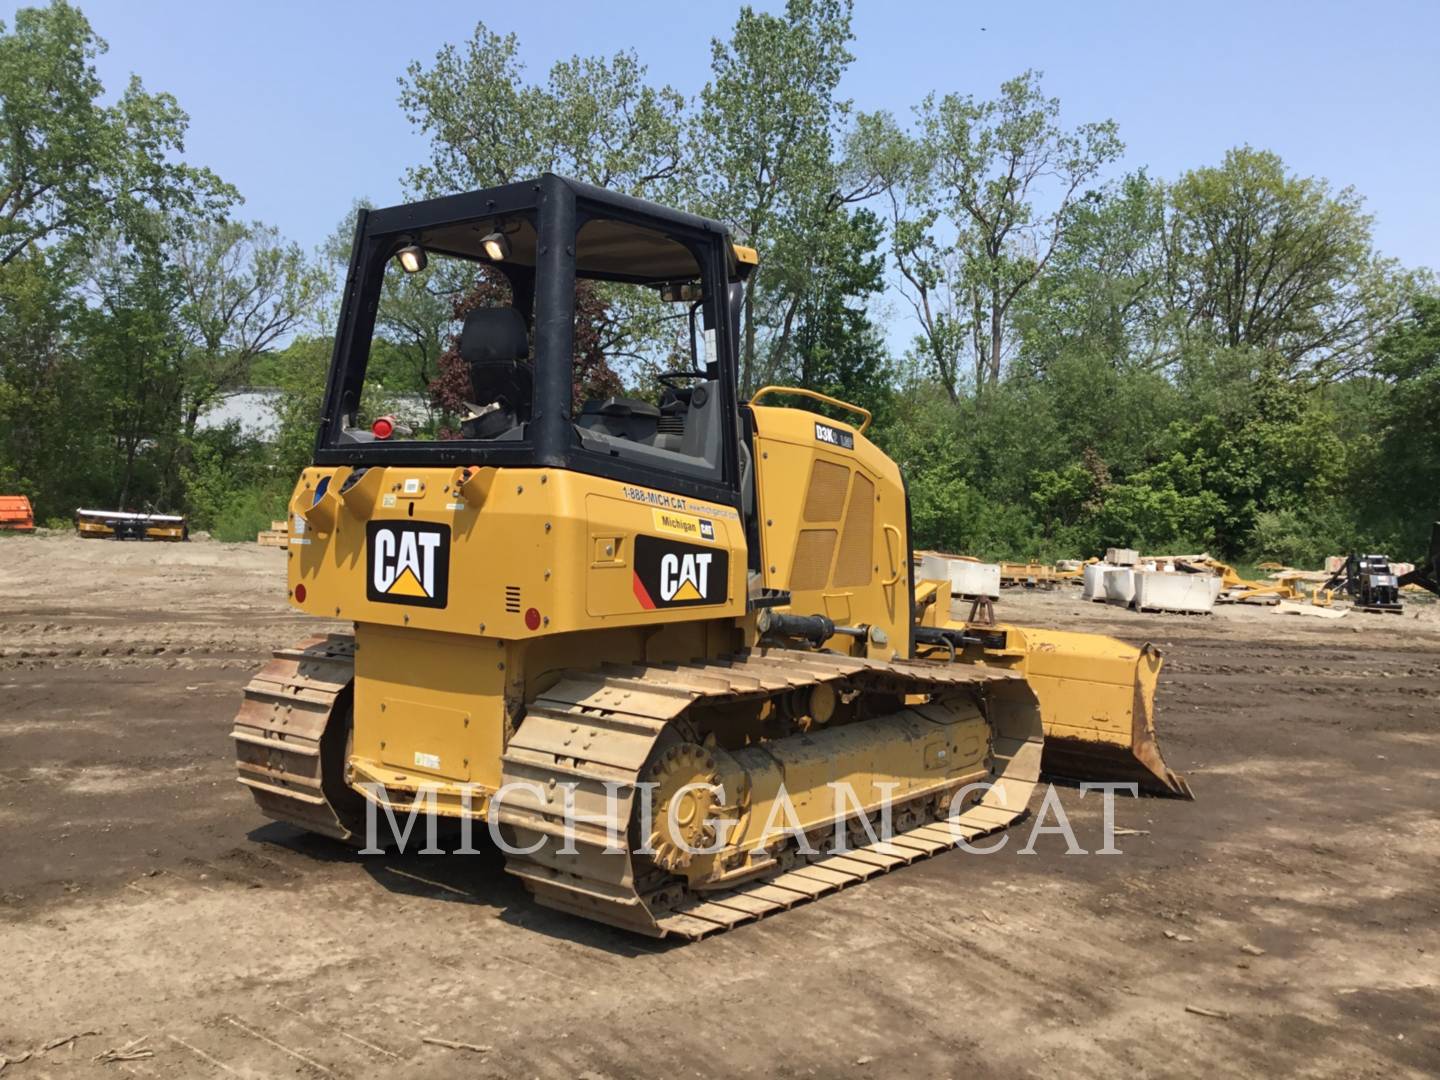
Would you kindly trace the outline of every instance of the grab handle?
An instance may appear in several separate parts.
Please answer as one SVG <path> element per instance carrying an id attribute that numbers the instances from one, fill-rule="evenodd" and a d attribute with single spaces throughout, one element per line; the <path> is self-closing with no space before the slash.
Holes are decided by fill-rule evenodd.
<path id="1" fill-rule="evenodd" d="M 872 422 L 872 413 L 864 408 L 816 391 L 804 388 L 773 385 L 767 385 L 756 392 L 751 399 L 751 405 L 756 404 L 762 396 L 769 394 L 794 395 L 812 399 L 862 416 L 863 420 L 857 429 L 857 433 L 863 433 Z"/>
<path id="2" fill-rule="evenodd" d="M 905 572 L 905 548 L 903 535 L 897 527 L 886 522 L 882 527 L 887 537 L 886 545 L 888 557 L 890 553 L 888 537 L 890 533 L 895 536 L 898 553 L 892 561 L 896 566 L 893 576 L 882 582 L 882 587 L 891 587 L 897 584 Z"/>

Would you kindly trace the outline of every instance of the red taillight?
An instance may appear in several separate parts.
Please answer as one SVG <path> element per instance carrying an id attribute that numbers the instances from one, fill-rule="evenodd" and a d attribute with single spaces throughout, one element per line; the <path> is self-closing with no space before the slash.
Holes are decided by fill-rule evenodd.
<path id="1" fill-rule="evenodd" d="M 538 630 L 541 624 L 541 616 L 539 610 L 532 607 L 527 610 L 524 617 L 526 627 L 532 631 Z"/>
<path id="2" fill-rule="evenodd" d="M 372 423 L 372 432 L 378 440 L 386 440 L 390 438 L 394 431 L 395 426 L 393 418 L 387 416 L 378 418 Z"/>
<path id="3" fill-rule="evenodd" d="M 304 603 L 307 595 L 306 587 L 302 584 L 296 584 L 294 591 L 294 598 L 297 603 Z"/>

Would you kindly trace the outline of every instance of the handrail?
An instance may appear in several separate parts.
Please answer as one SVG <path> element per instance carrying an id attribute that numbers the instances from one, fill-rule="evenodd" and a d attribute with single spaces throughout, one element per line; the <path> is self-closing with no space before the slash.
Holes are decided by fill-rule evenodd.
<path id="1" fill-rule="evenodd" d="M 751 405 L 756 404 L 763 395 L 770 394 L 789 394 L 808 398 L 861 415 L 864 419 L 857 429 L 857 433 L 863 433 L 872 421 L 872 413 L 864 408 L 816 391 L 804 388 L 773 385 L 767 385 L 753 394 L 750 400 Z"/>
<path id="2" fill-rule="evenodd" d="M 886 542 L 887 556 L 889 555 L 889 543 L 888 536 L 893 533 L 896 539 L 899 550 L 895 559 L 895 571 L 891 577 L 882 581 L 882 586 L 888 588 L 898 584 L 905 572 L 905 544 L 904 537 L 898 527 L 890 523 L 884 523 L 882 527 L 887 538 Z"/>

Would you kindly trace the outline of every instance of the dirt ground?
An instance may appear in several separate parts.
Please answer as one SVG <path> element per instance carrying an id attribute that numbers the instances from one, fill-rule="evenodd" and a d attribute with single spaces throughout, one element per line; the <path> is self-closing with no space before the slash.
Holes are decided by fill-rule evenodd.
<path id="1" fill-rule="evenodd" d="M 1081 602 L 1075 592 L 1004 594 L 998 613 L 1008 621 L 1104 632 L 1166 650 L 1157 715 L 1168 763 L 1188 775 L 1199 801 L 1119 800 L 1122 856 L 1066 855 L 1063 837 L 1046 834 L 1024 855 L 1025 825 L 998 855 L 947 854 L 779 916 L 697 944 L 669 947 L 533 907 L 494 857 L 364 857 L 265 820 L 233 777 L 229 728 L 244 683 L 272 646 L 300 639 L 316 626 L 285 607 L 282 551 L 238 544 L 139 545 L 45 536 L 0 538 L 0 1054 L 12 1059 L 71 1035 L 78 1037 L 3 1068 L 4 1079 L 57 1076 L 263 1077 L 998 1076 L 1188 1076 L 1196 1073 L 1411 1077 L 1440 1075 L 1440 608 L 1415 601 L 1404 616 L 1353 614 L 1332 622 L 1229 607 L 1209 617 L 1147 616 Z M 1059 793 L 1083 847 L 1100 847 L 1100 801 L 1067 787 Z M 94 1056 L 142 1038 L 154 1056 L 102 1065 Z M 421 1041 L 427 1035 L 487 1049 L 453 1049 Z"/>

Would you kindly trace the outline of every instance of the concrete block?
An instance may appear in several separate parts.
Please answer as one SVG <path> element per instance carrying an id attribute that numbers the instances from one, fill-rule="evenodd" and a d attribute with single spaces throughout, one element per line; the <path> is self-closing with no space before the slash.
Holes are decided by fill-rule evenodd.
<path id="1" fill-rule="evenodd" d="M 1116 568 L 1104 563 L 1089 563 L 1084 566 L 1082 573 L 1082 599 L 1093 601 L 1103 601 L 1107 599 L 1105 589 L 1104 576 L 1106 572 Z"/>
<path id="2" fill-rule="evenodd" d="M 1107 568 L 1103 576 L 1106 599 L 1110 602 L 1129 606 L 1134 598 L 1134 585 L 1135 571 L 1127 567 Z"/>
<path id="3" fill-rule="evenodd" d="M 1197 574 L 1153 572 L 1138 572 L 1134 574 L 1133 606 L 1138 610 L 1202 613 L 1212 612 L 1222 581 L 1218 576 Z"/>
<path id="4" fill-rule="evenodd" d="M 920 576 L 922 580 L 950 580 L 951 592 L 953 598 L 987 597 L 995 600 L 1000 595 L 1000 568 L 998 564 L 990 564 L 926 555 L 922 559 Z"/>

